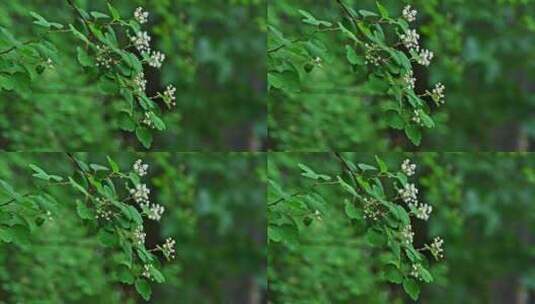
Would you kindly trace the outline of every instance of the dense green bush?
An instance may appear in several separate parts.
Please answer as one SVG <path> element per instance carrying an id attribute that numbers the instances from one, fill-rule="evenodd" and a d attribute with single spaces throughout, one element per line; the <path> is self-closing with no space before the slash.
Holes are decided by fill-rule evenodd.
<path id="1" fill-rule="evenodd" d="M 265 9 L 260 1 L 220 1 L 208 4 L 200 1 L 48 1 L 26 0 L 22 1 L 3 1 L 0 13 L 0 92 L 1 122 L 0 147 L 6 150 L 116 150 L 122 147 L 152 147 L 157 150 L 176 151 L 218 149 L 258 150 L 266 136 L 263 61 L 256 60 L 265 52 L 262 15 Z M 135 11 L 140 5 L 142 10 L 135 19 Z M 152 37 L 148 46 L 144 41 Z"/>
<path id="2" fill-rule="evenodd" d="M 535 9 L 534 1 L 461 1 L 457 0 L 435 1 L 424 0 L 404 1 L 305 1 L 283 0 L 269 2 L 268 15 L 268 57 L 270 145 L 272 149 L 318 151 L 332 150 L 355 151 L 376 151 L 390 148 L 415 149 L 419 145 L 422 151 L 447 151 L 488 149 L 499 150 L 526 150 L 533 142 L 535 100 L 533 96 L 535 69 L 533 58 L 535 42 L 535 20 L 532 13 Z M 430 49 L 434 54 L 429 67 L 422 66 L 422 49 Z M 419 33 L 419 49 L 415 48 L 414 35 L 409 28 Z M 403 17 L 403 11 L 407 3 L 412 6 Z M 413 9 L 417 11 L 414 22 L 410 13 Z"/>
<path id="3" fill-rule="evenodd" d="M 535 274 L 533 270 L 535 251 L 532 232 L 535 228 L 535 212 L 533 203 L 535 156 L 528 154 L 442 154 L 426 153 L 407 155 L 415 165 L 416 175 L 409 178 L 419 191 L 417 195 L 419 206 L 433 206 L 416 209 L 403 201 L 405 179 L 412 169 L 401 153 L 375 155 L 354 153 L 279 154 L 270 155 L 268 162 L 268 176 L 271 182 L 268 193 L 268 272 L 270 301 L 277 303 L 407 303 L 412 296 L 422 303 L 531 303 L 535 297 Z M 406 237 L 403 224 L 408 211 L 413 232 L 414 248 L 420 248 L 414 256 L 412 244 L 400 242 Z M 443 238 L 444 257 L 438 262 L 432 261 L 441 252 L 428 243 L 438 236 Z M 410 264 L 423 253 L 417 273 L 413 273 Z M 403 189 L 399 197 L 396 188 Z"/>
<path id="4" fill-rule="evenodd" d="M 154 153 L 149 155 L 140 155 L 149 166 L 136 162 L 136 155 L 121 153 L 108 158 L 102 154 L 78 154 L 48 153 L 42 154 L 4 153 L 0 161 L 0 303 L 135 303 L 143 297 L 157 303 L 206 303 L 241 302 L 254 296 L 261 299 L 264 288 L 264 239 L 265 215 L 262 210 L 265 192 L 261 181 L 264 177 L 264 161 L 257 155 L 242 154 L 226 155 L 208 155 Z"/>

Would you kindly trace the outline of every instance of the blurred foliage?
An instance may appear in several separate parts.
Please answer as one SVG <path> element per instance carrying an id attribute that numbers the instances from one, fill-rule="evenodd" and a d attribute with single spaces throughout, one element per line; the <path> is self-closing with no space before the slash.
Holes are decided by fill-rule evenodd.
<path id="1" fill-rule="evenodd" d="M 432 129 L 424 129 L 420 149 L 424 151 L 508 150 L 525 150 L 533 146 L 534 133 L 535 85 L 535 66 L 533 58 L 535 42 L 534 0 L 512 1 L 413 0 L 409 1 L 380 1 L 390 16 L 399 17 L 405 4 L 409 4 L 418 11 L 417 20 L 410 25 L 420 33 L 420 45 L 434 52 L 434 57 L 428 69 L 414 65 L 417 92 L 422 92 L 438 82 L 445 83 L 446 102 L 433 117 L 436 127 Z M 270 87 L 269 108 L 270 148 L 276 150 L 323 151 L 327 150 L 360 151 L 383 151 L 387 149 L 415 150 L 402 132 L 391 129 L 393 119 L 385 113 L 389 100 L 372 99 L 362 95 L 370 85 L 364 86 L 362 80 L 368 75 L 361 69 L 356 69 L 347 55 L 346 45 L 352 42 L 346 32 L 319 32 L 298 10 L 305 10 L 318 19 L 341 24 L 353 31 L 344 11 L 336 1 L 310 1 L 282 0 L 268 2 L 268 50 L 273 50 L 280 46 L 280 34 L 285 38 L 291 51 L 285 54 L 286 68 L 300 72 L 287 74 L 283 82 L 284 89 Z M 344 0 L 345 5 L 356 12 L 361 10 L 377 12 L 376 1 Z M 277 51 L 268 56 L 268 69 L 270 73 L 281 69 Z M 375 86 L 374 90 L 381 92 L 381 87 Z M 321 61 L 321 65 L 317 64 L 317 56 Z M 364 58 L 363 53 L 356 54 Z"/>
<path id="2" fill-rule="evenodd" d="M 151 303 L 210 303 L 259 302 L 265 290 L 265 215 L 263 211 L 265 191 L 262 181 L 265 175 L 265 160 L 258 154 L 185 154 L 155 153 L 147 154 L 113 153 L 109 156 L 118 162 L 119 167 L 128 170 L 137 158 L 142 158 L 149 166 L 149 174 L 145 179 L 151 191 L 150 200 L 165 206 L 165 212 L 160 222 L 150 221 L 145 224 L 147 248 L 153 248 L 170 236 L 176 239 L 177 259 L 165 264 L 162 270 L 167 282 L 153 285 Z M 68 188 L 47 186 L 33 178 L 28 163 L 36 164 L 50 174 L 71 175 L 74 169 L 65 153 L 4 153 L 0 159 L 0 179 L 8 182 L 19 193 L 35 192 L 48 193 L 55 203 L 52 209 L 46 210 L 40 205 L 31 215 L 16 204 L 4 205 L 6 196 L 3 187 L 0 219 L 13 218 L 29 224 L 35 229 L 18 234 L 7 242 L 4 226 L 0 227 L 0 303 L 143 303 L 133 287 L 119 283 L 115 268 L 109 266 L 118 256 L 107 253 L 87 221 L 82 221 L 77 215 L 74 192 Z M 89 163 L 106 164 L 106 155 L 97 153 L 77 153 L 76 157 Z"/>
<path id="3" fill-rule="evenodd" d="M 396 170 L 403 159 L 408 157 L 417 164 L 415 180 L 418 188 L 420 201 L 434 206 L 429 222 L 413 222 L 414 242 L 419 247 L 435 236 L 440 235 L 444 240 L 444 261 L 429 267 L 435 282 L 422 285 L 419 303 L 532 303 L 535 298 L 535 235 L 535 206 L 532 201 L 535 190 L 535 155 L 495 153 L 474 154 L 464 153 L 423 153 L 413 154 L 390 153 L 378 155 L 390 169 Z M 384 254 L 369 244 L 370 240 L 362 231 L 362 222 L 356 219 L 349 220 L 345 200 L 352 196 L 335 185 L 316 185 L 310 195 L 318 196 L 315 200 L 298 195 L 277 204 L 272 203 L 280 198 L 280 191 L 272 183 L 268 192 L 268 221 L 269 225 L 268 262 L 269 297 L 273 303 L 406 303 L 412 302 L 400 286 L 388 283 L 384 278 Z M 268 177 L 288 193 L 306 193 L 316 182 L 302 176 L 298 163 L 305 164 L 319 173 L 332 176 L 341 175 L 344 168 L 334 154 L 320 153 L 279 153 L 268 156 Z M 295 228 L 286 231 L 282 240 L 274 241 L 271 225 L 280 222 L 281 213 Z M 355 153 L 343 153 L 344 158 L 351 162 L 371 164 L 375 162 L 373 154 Z"/>
<path id="4" fill-rule="evenodd" d="M 150 13 L 147 28 L 152 37 L 151 45 L 167 55 L 161 71 L 147 69 L 145 73 L 148 81 L 147 92 L 151 94 L 163 90 L 170 82 L 177 87 L 177 108 L 163 118 L 168 130 L 157 135 L 153 143 L 153 150 L 180 151 L 203 150 L 259 150 L 266 135 L 265 84 L 264 60 L 257 60 L 265 54 L 264 23 L 265 5 L 260 1 L 207 1 L 184 0 L 179 1 L 160 0 L 156 1 L 111 1 L 122 17 L 131 18 L 136 7 L 141 6 Z M 5 71 L 0 67 L 0 107 L 2 111 L 0 122 L 0 146 L 6 150 L 56 151 L 61 150 L 115 150 L 126 147 L 141 148 L 133 134 L 121 131 L 120 109 L 122 97 L 106 93 L 102 85 L 88 77 L 78 62 L 76 49 L 77 41 L 72 34 L 64 32 L 45 34 L 43 28 L 35 24 L 30 12 L 35 12 L 50 22 L 79 25 L 75 11 L 64 1 L 25 0 L 21 1 L 3 1 L 0 13 L 0 53 L 17 46 L 14 51 L 20 55 L 18 64 L 35 79 L 9 79 Z M 33 58 L 27 48 L 38 47 L 44 40 L 51 41 L 47 46 L 55 68 L 45 70 L 47 58 Z M 93 1 L 81 0 L 75 2 L 77 6 L 89 12 L 96 11 L 108 13 L 107 1 Z M 18 47 L 13 39 L 27 44 Z M 11 56 L 13 51 L 0 56 Z M 43 73 L 38 74 L 32 69 L 37 69 Z"/>

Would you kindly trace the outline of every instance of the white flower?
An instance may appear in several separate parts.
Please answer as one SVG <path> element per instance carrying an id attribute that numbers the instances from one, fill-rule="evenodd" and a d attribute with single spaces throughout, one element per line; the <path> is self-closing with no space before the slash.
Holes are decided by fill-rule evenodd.
<path id="1" fill-rule="evenodd" d="M 175 240 L 171 238 L 167 238 L 165 242 L 162 246 L 162 251 L 164 255 L 168 258 L 174 259 L 175 257 L 175 246 L 176 242 Z"/>
<path id="2" fill-rule="evenodd" d="M 143 206 L 149 210 L 146 210 L 147 216 L 148 218 L 152 220 L 158 221 L 160 220 L 165 208 L 162 206 L 158 204 L 153 204 L 149 207 L 151 208 L 148 208 L 148 205 Z"/>
<path id="3" fill-rule="evenodd" d="M 419 280 L 422 280 L 422 278 L 420 274 L 420 268 L 422 267 L 421 264 L 412 264 L 412 268 L 410 274 L 412 276 Z"/>
<path id="4" fill-rule="evenodd" d="M 371 45 L 367 43 L 365 43 L 365 63 L 367 64 L 371 64 L 377 66 L 379 66 L 382 60 L 382 57 L 376 53 L 374 46 Z"/>
<path id="5" fill-rule="evenodd" d="M 444 257 L 443 252 L 443 246 L 444 240 L 439 237 L 435 237 L 432 244 L 428 247 L 435 259 L 441 259 Z"/>
<path id="6" fill-rule="evenodd" d="M 410 90 L 414 90 L 415 88 L 416 77 L 415 79 L 414 76 L 412 69 L 403 77 L 403 80 L 407 86 L 408 89 Z"/>
<path id="7" fill-rule="evenodd" d="M 432 206 L 429 205 L 424 203 L 417 203 L 409 205 L 412 210 L 413 208 L 413 212 L 417 218 L 423 220 L 427 221 L 429 218 L 432 211 Z"/>
<path id="8" fill-rule="evenodd" d="M 400 195 L 402 200 L 406 203 L 417 203 L 417 198 L 418 190 L 414 184 L 406 184 L 403 189 L 399 189 L 398 192 Z"/>
<path id="9" fill-rule="evenodd" d="M 419 49 L 419 41 L 420 35 L 415 31 L 417 30 L 411 29 L 413 30 L 409 30 L 404 34 L 400 35 L 400 38 L 407 49 L 412 50 L 418 51 Z"/>
<path id="10" fill-rule="evenodd" d="M 143 226 L 139 226 L 134 230 L 133 235 L 133 237 L 134 241 L 137 246 L 144 246 L 146 237 L 146 234 L 143 229 Z"/>
<path id="11" fill-rule="evenodd" d="M 44 63 L 46 64 L 48 68 L 52 69 L 54 68 L 54 64 L 51 58 L 47 58 L 46 62 Z"/>
<path id="12" fill-rule="evenodd" d="M 176 88 L 172 85 L 168 85 L 163 95 L 164 100 L 167 104 L 172 106 L 176 106 L 176 96 L 175 98 Z"/>
<path id="13" fill-rule="evenodd" d="M 144 176 L 147 174 L 148 168 L 148 164 L 143 164 L 141 159 L 139 159 L 134 163 L 133 168 L 134 172 L 139 176 Z"/>
<path id="14" fill-rule="evenodd" d="M 415 233 L 412 231 L 412 227 L 410 224 L 403 227 L 403 229 L 401 231 L 401 237 L 403 242 L 408 246 L 412 245 Z"/>
<path id="15" fill-rule="evenodd" d="M 414 110 L 413 114 L 414 114 L 412 118 L 410 119 L 414 122 L 419 125 L 423 124 L 422 123 L 420 112 L 418 110 Z"/>
<path id="16" fill-rule="evenodd" d="M 416 20 L 417 10 L 413 10 L 410 5 L 406 5 L 408 6 L 405 6 L 402 12 L 403 18 L 409 22 L 412 22 Z"/>
<path id="17" fill-rule="evenodd" d="M 150 267 L 152 267 L 148 264 L 145 264 L 144 267 L 142 274 L 142 276 L 146 277 L 147 278 L 152 280 L 152 278 L 150 274 Z"/>
<path id="18" fill-rule="evenodd" d="M 102 219 L 108 221 L 110 221 L 113 215 L 113 211 L 109 209 L 109 202 L 106 200 L 100 198 L 96 198 L 96 219 Z"/>
<path id="19" fill-rule="evenodd" d="M 158 51 L 155 51 L 151 53 L 146 53 L 146 56 L 150 56 L 147 60 L 148 65 L 157 68 L 161 68 L 162 64 L 165 59 L 165 55 L 162 53 Z"/>
<path id="20" fill-rule="evenodd" d="M 137 32 L 136 35 L 131 37 L 131 41 L 139 52 L 150 52 L 150 44 L 151 38 L 146 31 L 142 31 L 144 32 Z"/>
<path id="21" fill-rule="evenodd" d="M 432 96 L 433 100 L 440 104 L 444 104 L 445 102 L 445 97 L 444 90 L 445 92 L 445 87 L 441 82 L 437 83 L 432 91 Z"/>
<path id="22" fill-rule="evenodd" d="M 134 18 L 141 24 L 148 22 L 148 19 L 149 13 L 145 11 L 144 12 L 142 7 L 138 7 L 135 11 L 134 14 Z"/>
<path id="23" fill-rule="evenodd" d="M 97 52 L 96 57 L 96 66 L 99 67 L 104 67 L 109 69 L 113 63 L 114 65 L 115 63 L 113 59 L 112 60 L 111 53 L 109 47 L 108 47 L 104 45 L 100 46 L 101 45 L 96 45 Z"/>
<path id="24" fill-rule="evenodd" d="M 409 159 L 405 159 L 407 160 L 404 160 L 401 166 L 402 171 L 408 176 L 411 176 L 415 174 L 416 166 L 415 164 L 411 164 Z"/>
<path id="25" fill-rule="evenodd" d="M 130 192 L 135 202 L 139 203 L 140 204 L 148 204 L 149 202 L 149 197 L 150 191 L 145 184 L 139 184 L 137 185 L 136 185 L 135 189 L 130 189 Z"/>
<path id="26" fill-rule="evenodd" d="M 138 73 L 134 79 L 134 83 L 137 91 L 141 92 L 139 93 L 144 93 L 146 89 L 147 80 L 144 78 L 144 74 L 145 73 L 141 72 L 139 74 Z"/>
<path id="27" fill-rule="evenodd" d="M 380 205 L 378 201 L 376 199 L 370 198 L 364 198 L 364 207 L 363 205 L 364 218 L 369 220 L 376 221 L 378 220 L 381 215 Z"/>
<path id="28" fill-rule="evenodd" d="M 151 116 L 151 112 L 145 112 L 144 115 L 144 117 L 141 122 L 150 128 L 155 129 L 156 127 L 153 122 L 150 116 Z"/>
<path id="29" fill-rule="evenodd" d="M 429 66 L 432 59 L 433 59 L 434 55 L 434 53 L 426 49 L 423 49 L 418 55 L 417 62 L 422 65 L 425 66 Z"/>

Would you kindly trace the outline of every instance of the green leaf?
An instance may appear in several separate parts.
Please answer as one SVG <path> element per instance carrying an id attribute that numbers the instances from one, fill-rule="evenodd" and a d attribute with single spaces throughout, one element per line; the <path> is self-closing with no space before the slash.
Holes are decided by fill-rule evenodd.
<path id="1" fill-rule="evenodd" d="M 344 189 L 345 190 L 350 193 L 354 196 L 358 196 L 358 195 L 354 188 L 343 180 L 340 176 L 337 176 L 337 179 L 339 183 Z"/>
<path id="2" fill-rule="evenodd" d="M 356 207 L 353 203 L 348 200 L 345 200 L 345 212 L 348 217 L 352 219 L 361 220 L 363 219 L 362 211 Z"/>
<path id="3" fill-rule="evenodd" d="M 112 7 L 110 3 L 108 3 L 108 8 L 112 16 L 113 20 L 118 20 L 120 19 L 120 15 L 118 11 L 113 7 Z"/>
<path id="4" fill-rule="evenodd" d="M 397 111 L 387 111 L 384 116 L 387 124 L 392 128 L 395 129 L 400 130 L 404 129 L 405 125 L 405 123 L 403 119 L 399 114 Z"/>
<path id="5" fill-rule="evenodd" d="M 162 119 L 159 117 L 153 112 L 149 112 L 149 118 L 153 123 L 157 130 L 162 131 L 166 130 L 166 126 Z"/>
<path id="6" fill-rule="evenodd" d="M 83 48 L 79 47 L 77 47 L 77 58 L 79 63 L 84 67 L 89 67 L 93 65 L 92 59 L 91 58 Z"/>
<path id="7" fill-rule="evenodd" d="M 145 127 L 137 127 L 136 130 L 136 136 L 145 148 L 149 149 L 151 146 L 153 138 L 151 133 L 149 129 Z"/>
<path id="8" fill-rule="evenodd" d="M 57 182 L 61 182 L 63 179 L 62 177 L 55 175 L 51 175 L 47 174 L 44 170 L 35 165 L 31 164 L 28 166 L 35 172 L 32 176 L 37 177 L 35 178 L 42 179 L 48 181 L 52 179 L 53 180 Z"/>
<path id="9" fill-rule="evenodd" d="M 149 271 L 150 274 L 154 279 L 157 283 L 163 283 L 165 282 L 165 278 L 161 272 L 155 267 L 154 266 L 150 266 Z"/>
<path id="10" fill-rule="evenodd" d="M 119 271 L 117 275 L 117 279 L 121 282 L 127 284 L 133 284 L 135 279 L 133 275 L 128 268 L 124 267 L 120 267 Z"/>
<path id="11" fill-rule="evenodd" d="M 43 18 L 43 17 L 36 13 L 32 11 L 32 12 L 28 13 L 37 20 L 32 23 L 48 28 L 50 28 L 51 24 Z"/>
<path id="12" fill-rule="evenodd" d="M 113 160 L 108 156 L 107 155 L 107 160 L 112 170 L 112 172 L 117 173 L 120 171 L 119 167 L 115 161 Z"/>
<path id="13" fill-rule="evenodd" d="M 389 265 L 386 270 L 384 275 L 386 280 L 393 283 L 400 284 L 401 284 L 403 280 L 403 276 L 402 274 L 396 267 Z"/>
<path id="14" fill-rule="evenodd" d="M 150 299 L 151 295 L 151 288 L 148 282 L 144 279 L 137 279 L 135 282 L 135 287 L 137 292 L 142 296 L 144 300 L 148 301 Z"/>
<path id="15" fill-rule="evenodd" d="M 315 172 L 310 168 L 303 164 L 299 163 L 298 166 L 300 168 L 305 172 L 301 173 L 302 176 L 316 180 L 321 179 L 327 181 L 331 180 L 331 177 L 324 175 L 318 174 Z"/>
<path id="16" fill-rule="evenodd" d="M 80 32 L 71 24 L 69 24 L 69 27 L 73 34 L 78 38 L 83 41 L 87 44 L 89 44 L 90 43 L 86 36 Z"/>
<path id="17" fill-rule="evenodd" d="M 358 38 L 356 37 L 354 33 L 349 30 L 345 27 L 344 27 L 342 23 L 339 22 L 338 24 L 339 28 L 342 32 L 343 33 L 349 38 L 355 42 L 359 42 Z"/>
<path id="18" fill-rule="evenodd" d="M 376 4 L 377 7 L 380 13 L 383 18 L 389 18 L 389 14 L 386 8 L 377 1 Z"/>
<path id="19" fill-rule="evenodd" d="M 414 279 L 410 278 L 406 278 L 403 282 L 403 287 L 406 293 L 410 296 L 412 300 L 416 301 L 419 297 L 420 291 L 420 289 L 417 283 Z"/>
<path id="20" fill-rule="evenodd" d="M 118 120 L 118 127 L 123 130 L 126 131 L 132 132 L 136 129 L 136 125 L 134 120 L 133 119 L 128 113 L 122 112 L 119 117 Z"/>
<path id="21" fill-rule="evenodd" d="M 385 173 L 388 172 L 388 168 L 385 162 L 376 155 L 375 154 L 375 159 L 379 167 L 381 173 Z"/>
<path id="22" fill-rule="evenodd" d="M 366 17 L 378 17 L 379 15 L 373 12 L 366 10 L 360 10 L 358 11 L 361 16 Z"/>
<path id="23" fill-rule="evenodd" d="M 426 112 L 422 110 L 420 111 L 419 111 L 421 119 L 422 119 L 422 123 L 423 123 L 425 127 L 430 128 L 434 128 L 435 126 L 435 124 L 433 120 Z"/>
<path id="24" fill-rule="evenodd" d="M 409 139 L 415 146 L 419 146 L 420 145 L 422 136 L 420 128 L 414 125 L 410 125 L 405 127 L 405 133 Z"/>
<path id="25" fill-rule="evenodd" d="M 97 171 L 109 171 L 109 168 L 106 167 L 101 165 L 95 164 L 91 164 L 89 165 L 92 170 Z"/>
<path id="26" fill-rule="evenodd" d="M 94 219 L 94 215 L 92 210 L 86 206 L 86 204 L 79 200 L 76 200 L 76 202 L 77 208 L 76 206 L 77 213 L 81 219 L 85 219 L 89 220 L 90 219 Z"/>
<path id="27" fill-rule="evenodd" d="M 94 17 L 93 18 L 97 19 L 102 18 L 109 18 L 111 17 L 107 15 L 96 11 L 92 11 L 91 13 L 90 11 L 90 15 Z"/>
<path id="28" fill-rule="evenodd" d="M 346 56 L 349 62 L 353 65 L 364 65 L 365 61 L 364 60 L 362 57 L 358 56 L 354 49 L 351 46 L 347 45 L 346 46 Z"/>
<path id="29" fill-rule="evenodd" d="M 68 179 L 72 186 L 76 188 L 77 190 L 81 192 L 85 195 L 87 196 L 89 195 L 85 188 L 78 184 L 72 177 L 68 177 Z"/>
<path id="30" fill-rule="evenodd" d="M 420 267 L 419 271 L 420 275 L 424 281 L 424 282 L 429 283 L 431 283 L 433 281 L 433 277 L 429 271 L 423 267 Z"/>
<path id="31" fill-rule="evenodd" d="M 363 171 L 377 171 L 377 168 L 376 167 L 365 164 L 360 163 L 360 164 L 356 165 Z"/>

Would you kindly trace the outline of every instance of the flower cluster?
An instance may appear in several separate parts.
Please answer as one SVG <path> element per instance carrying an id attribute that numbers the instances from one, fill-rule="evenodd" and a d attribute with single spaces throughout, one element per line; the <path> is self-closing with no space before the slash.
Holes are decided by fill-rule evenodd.
<path id="1" fill-rule="evenodd" d="M 371 64 L 375 66 L 379 66 L 383 60 L 383 59 L 378 53 L 375 47 L 367 43 L 365 45 L 365 63 L 367 64 Z"/>
<path id="2" fill-rule="evenodd" d="M 146 81 L 145 76 L 143 72 L 141 72 L 135 76 L 134 80 L 134 84 L 136 88 L 137 91 L 141 93 L 144 93 L 146 89 L 147 79 Z"/>
<path id="3" fill-rule="evenodd" d="M 410 50 L 414 49 L 414 50 L 418 51 L 419 49 L 419 41 L 420 35 L 413 29 L 414 30 L 409 30 L 404 34 L 400 34 L 400 38 L 405 47 Z"/>
<path id="4" fill-rule="evenodd" d="M 402 15 L 405 20 L 409 22 L 412 22 L 416 20 L 417 10 L 411 9 L 413 8 L 409 5 L 405 6 L 402 12 Z"/>
<path id="5" fill-rule="evenodd" d="M 402 242 L 408 246 L 412 245 L 413 243 L 414 236 L 415 234 L 412 229 L 412 227 L 409 223 L 409 225 L 404 226 L 401 231 L 401 236 Z"/>
<path id="6" fill-rule="evenodd" d="M 175 98 L 176 88 L 172 85 L 168 85 L 165 90 L 163 96 L 164 102 L 170 106 L 176 106 L 176 96 Z"/>
<path id="7" fill-rule="evenodd" d="M 146 175 L 148 171 L 148 164 L 143 164 L 143 160 L 139 159 L 134 163 L 133 168 L 134 172 L 139 176 L 141 177 Z"/>
<path id="8" fill-rule="evenodd" d="M 151 265 L 147 264 L 145 264 L 143 268 L 142 276 L 148 279 L 154 280 L 151 275 L 150 273 L 150 269 Z"/>
<path id="9" fill-rule="evenodd" d="M 405 159 L 407 160 L 404 160 L 401 166 L 401 168 L 405 175 L 410 176 L 411 176 L 415 174 L 416 166 L 415 164 L 411 164 L 410 160 L 409 159 Z"/>
<path id="10" fill-rule="evenodd" d="M 176 241 L 172 238 L 167 238 L 165 242 L 161 247 L 162 252 L 167 259 L 174 259 L 175 257 L 175 247 Z"/>
<path id="11" fill-rule="evenodd" d="M 165 208 L 161 205 L 153 203 L 153 204 L 143 204 L 142 207 L 147 215 L 148 218 L 152 220 L 159 221 L 164 212 Z"/>
<path id="12" fill-rule="evenodd" d="M 403 78 L 403 80 L 409 90 L 413 90 L 415 89 L 416 79 L 412 70 L 411 69 Z"/>
<path id="13" fill-rule="evenodd" d="M 141 122 L 150 128 L 154 129 L 156 128 L 151 118 L 151 113 L 153 112 L 146 112 L 145 111 L 144 116 Z"/>
<path id="14" fill-rule="evenodd" d="M 422 267 L 422 265 L 418 263 L 416 264 L 412 264 L 410 275 L 414 277 L 419 280 L 423 280 L 423 279 L 420 274 L 420 270 Z"/>
<path id="15" fill-rule="evenodd" d="M 445 99 L 445 93 L 444 95 L 445 87 L 441 82 L 437 83 L 431 93 L 431 95 L 434 101 L 438 104 L 444 104 L 445 102 L 444 97 Z"/>
<path id="16" fill-rule="evenodd" d="M 431 253 L 435 258 L 437 260 L 441 259 L 444 257 L 443 252 L 443 243 L 444 243 L 443 239 L 439 237 L 435 237 L 433 241 L 430 246 L 427 246 Z"/>
<path id="17" fill-rule="evenodd" d="M 141 52 L 141 53 L 146 52 L 150 52 L 150 44 L 151 38 L 146 31 L 140 31 L 130 38 L 132 43 L 133 43 L 137 50 Z"/>
<path id="18" fill-rule="evenodd" d="M 134 242 L 137 246 L 144 246 L 146 237 L 146 233 L 144 231 L 143 226 L 139 226 L 134 230 L 133 234 L 133 238 Z"/>
<path id="19" fill-rule="evenodd" d="M 149 13 L 145 11 L 144 12 L 142 7 L 138 7 L 135 11 L 134 13 L 134 17 L 138 23 L 139 22 L 140 24 L 144 24 L 148 22 L 148 19 Z"/>
<path id="20" fill-rule="evenodd" d="M 424 203 L 420 203 L 416 202 L 417 203 L 410 203 L 409 206 L 416 218 L 427 221 L 429 218 L 432 211 L 432 206 L 429 205 Z"/>
<path id="21" fill-rule="evenodd" d="M 111 50 L 108 46 L 102 45 L 103 46 L 97 45 L 96 46 L 97 51 L 96 56 L 96 65 L 97 67 L 101 67 L 109 69 L 112 65 L 116 64 L 116 61 L 112 58 L 111 54 Z"/>
<path id="22" fill-rule="evenodd" d="M 413 115 L 411 119 L 411 120 L 418 125 L 422 126 L 422 120 L 421 115 L 419 110 L 415 110 L 413 111 Z"/>
<path id="23" fill-rule="evenodd" d="M 135 202 L 141 204 L 147 204 L 149 203 L 149 199 L 150 189 L 144 184 L 139 184 L 135 186 L 135 189 L 130 189 L 130 193 Z"/>
<path id="24" fill-rule="evenodd" d="M 382 214 L 380 207 L 380 204 L 376 199 L 364 198 L 363 210 L 364 214 L 364 218 L 370 220 L 377 221 Z"/>
<path id="25" fill-rule="evenodd" d="M 96 219 L 102 219 L 108 221 L 110 221 L 113 215 L 113 211 L 109 208 L 110 206 L 108 201 L 100 198 L 96 198 Z"/>
<path id="26" fill-rule="evenodd" d="M 433 52 L 426 49 L 423 49 L 418 55 L 417 62 L 422 65 L 425 66 L 429 66 L 432 59 L 433 59 L 434 55 L 434 53 Z"/>
<path id="27" fill-rule="evenodd" d="M 402 200 L 406 203 L 417 203 L 417 198 L 418 190 L 414 184 L 406 184 L 403 189 L 399 189 L 398 192 L 400 195 Z"/>
<path id="28" fill-rule="evenodd" d="M 150 55 L 147 60 L 148 65 L 157 68 L 161 68 L 162 65 L 164 60 L 165 60 L 165 55 L 162 53 L 158 51 L 154 51 L 150 53 L 145 54 L 148 55 Z"/>

